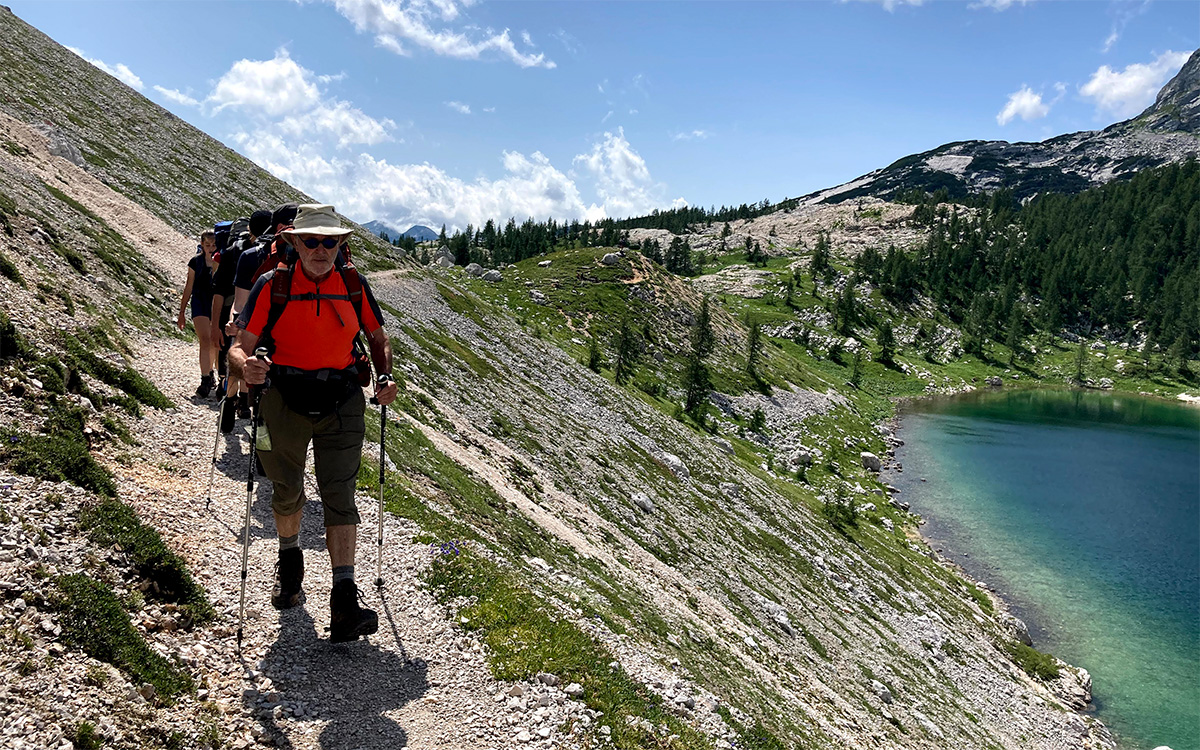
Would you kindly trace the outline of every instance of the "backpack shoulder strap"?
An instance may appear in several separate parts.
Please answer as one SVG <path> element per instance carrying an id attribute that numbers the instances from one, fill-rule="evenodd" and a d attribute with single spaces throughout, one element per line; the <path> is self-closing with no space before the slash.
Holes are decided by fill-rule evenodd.
<path id="1" fill-rule="evenodd" d="M 290 298 L 291 285 L 294 266 L 285 264 L 281 262 L 275 267 L 270 283 L 270 306 L 267 319 L 259 338 L 263 341 L 267 340 L 272 329 L 282 315 Z"/>
<path id="2" fill-rule="evenodd" d="M 355 312 L 361 330 L 363 326 L 363 318 L 362 314 L 363 304 L 363 286 L 361 278 L 355 266 L 348 262 L 339 268 L 347 294 Z"/>

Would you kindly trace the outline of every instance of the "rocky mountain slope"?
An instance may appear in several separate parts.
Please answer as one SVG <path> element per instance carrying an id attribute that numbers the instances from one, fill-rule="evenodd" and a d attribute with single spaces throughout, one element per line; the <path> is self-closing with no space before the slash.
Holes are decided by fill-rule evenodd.
<path id="1" fill-rule="evenodd" d="M 954 197 L 1006 188 L 1020 200 L 1044 192 L 1074 192 L 1130 175 L 1142 169 L 1200 156 L 1200 49 L 1192 55 L 1176 76 L 1162 88 L 1154 104 L 1136 117 L 1101 130 L 1066 134 L 1035 143 L 1009 143 L 1005 141 L 970 141 L 950 143 L 923 153 L 911 155 L 845 184 L 805 196 L 800 203 L 836 203 L 867 196 L 890 199 L 913 190 L 932 192 L 944 188 Z"/>
<path id="2" fill-rule="evenodd" d="M 311 203 L 312 199 L 134 91 L 16 17 L 9 9 L 0 5 L 0 113 L 29 124 L 48 137 L 51 152 L 71 162 L 184 234 L 193 235 L 219 221 L 290 201 Z M 372 232 L 359 229 L 356 234 L 364 244 L 356 256 L 381 261 L 392 253 Z"/>
<path id="3" fill-rule="evenodd" d="M 172 331 L 173 302 L 196 229 L 138 186 L 169 196 L 173 183 L 156 170 L 158 158 L 187 165 L 237 156 L 180 123 L 0 10 L 5 87 L 24 103 L 0 115 L 0 544 L 0 736 L 12 747 L 81 747 L 89 732 L 113 747 L 289 747 L 1102 748 L 1112 744 L 1104 727 L 1086 714 L 1089 678 L 1022 645 L 1023 629 L 983 587 L 966 579 L 919 538 L 919 520 L 876 473 L 893 443 L 887 396 L 969 387 L 970 374 L 904 353 L 895 372 L 868 360 L 870 389 L 848 386 L 848 365 L 808 354 L 840 342 L 815 294 L 834 295 L 856 248 L 921 241 L 905 207 L 876 200 L 803 208 L 735 227 L 780 247 L 767 269 L 734 268 L 693 281 L 679 279 L 631 250 L 576 248 L 522 261 L 486 281 L 462 269 L 406 265 L 365 244 L 405 382 L 386 429 L 386 591 L 366 593 L 386 624 L 371 641 L 332 648 L 321 635 L 327 613 L 320 529 L 306 524 L 301 541 L 311 558 L 309 603 L 282 616 L 267 605 L 274 546 L 266 489 L 260 486 L 253 513 L 248 641 L 241 657 L 233 646 L 248 440 L 240 431 L 220 442 L 211 506 L 205 504 L 214 426 L 213 403 L 193 401 L 195 345 Z M 680 414 L 678 378 L 705 292 L 715 299 L 712 418 L 706 432 Z M 778 308 L 794 251 L 828 228 L 838 249 L 836 280 L 798 294 L 798 309 Z M 589 342 L 627 315 L 644 339 L 644 361 L 633 381 L 617 385 L 610 369 L 584 367 Z M 99 649 L 79 632 L 94 610 L 70 595 L 81 573 L 114 602 L 104 620 L 138 656 Z M 111 142 L 84 117 L 97 101 L 157 124 L 142 144 Z M 372 412 L 359 498 L 366 538 L 373 538 L 379 427 Z M 160 561 L 179 555 L 194 578 L 193 598 L 183 603 L 156 567 L 145 564 L 148 545 Z M 69 96 L 37 111 L 42 60 L 52 62 L 56 86 L 95 89 L 76 106 Z M 765 315 L 769 338 L 756 384 L 746 369 L 749 312 Z M 116 496 L 158 531 L 111 529 L 96 517 Z M 198 212 L 242 211 L 265 200 L 246 180 L 245 204 L 225 207 L 216 186 L 186 198 Z M 61 140 L 107 159 L 108 165 L 73 159 Z M 955 331 L 937 326 L 937 341 L 952 350 Z M 911 348 L 918 331 L 905 324 L 896 337 Z M 816 331 L 806 343 L 792 335 L 802 322 Z M 38 461 L 42 447 L 71 461 Z M 293 194 L 279 182 L 267 203 Z M 34 127 L 49 117 L 62 137 Z"/>

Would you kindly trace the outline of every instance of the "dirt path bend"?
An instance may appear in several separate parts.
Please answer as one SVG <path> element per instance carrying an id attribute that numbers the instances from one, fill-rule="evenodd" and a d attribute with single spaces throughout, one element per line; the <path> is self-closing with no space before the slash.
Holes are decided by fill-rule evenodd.
<path id="1" fill-rule="evenodd" d="M 310 499 L 300 536 L 306 560 L 305 604 L 280 614 L 269 603 L 277 545 L 269 501 L 269 482 L 260 482 L 253 503 L 244 651 L 242 658 L 234 651 L 249 439 L 240 420 L 233 435 L 218 441 L 219 452 L 211 508 L 204 504 L 216 423 L 215 401 L 194 402 L 194 346 L 160 341 L 145 350 L 138 365 L 179 407 L 174 413 L 155 412 L 139 423 L 142 461 L 126 467 L 114 463 L 125 498 L 185 556 L 221 614 L 221 622 L 202 635 L 201 671 L 235 748 L 257 743 L 300 748 L 508 748 L 522 731 L 537 736 L 527 717 L 494 698 L 508 687 L 491 679 L 481 645 L 445 621 L 442 609 L 419 584 L 419 574 L 430 562 L 430 548 L 413 540 L 419 530 L 411 523 L 390 516 L 385 522 L 384 589 L 381 594 L 371 583 L 375 575 L 376 499 L 360 495 L 358 577 L 367 605 L 380 612 L 381 631 L 370 639 L 344 645 L 331 645 L 326 634 L 331 573 L 324 546 L 319 501 Z M 318 498 L 310 464 L 307 496 Z M 557 747 L 550 738 L 541 747 Z"/>

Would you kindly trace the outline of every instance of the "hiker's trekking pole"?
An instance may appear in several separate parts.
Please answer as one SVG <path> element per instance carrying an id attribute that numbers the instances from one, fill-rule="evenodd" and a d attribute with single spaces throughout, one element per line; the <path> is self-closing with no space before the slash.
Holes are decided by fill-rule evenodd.
<path id="1" fill-rule="evenodd" d="M 384 584 L 382 577 L 382 561 L 384 526 L 383 492 L 385 473 L 385 445 L 386 405 L 381 405 L 380 414 L 380 446 L 379 469 L 378 509 L 377 520 L 378 527 L 377 544 L 377 577 L 375 581 L 376 588 L 382 588 Z M 384 374 L 379 376 L 376 389 L 385 387 L 393 380 L 390 375 Z M 372 397 L 372 403 L 379 403 L 377 398 Z"/>
<path id="2" fill-rule="evenodd" d="M 223 400 L 218 404 L 217 415 L 217 425 L 214 437 L 214 441 L 211 459 L 210 474 L 210 478 L 206 500 L 206 509 L 211 508 L 211 498 L 215 475 L 215 469 L 217 461 L 217 452 L 220 436 L 221 409 L 223 408 Z"/>
<path id="3" fill-rule="evenodd" d="M 241 569 L 240 597 L 237 636 L 237 649 L 240 654 L 242 644 L 247 580 L 251 511 L 254 487 L 259 400 L 263 386 L 252 387 L 252 403 L 251 434 L 247 480 L 247 491 L 245 507 Z M 268 350 L 264 347 L 258 347 L 254 353 L 254 358 L 263 359 L 268 356 Z"/>

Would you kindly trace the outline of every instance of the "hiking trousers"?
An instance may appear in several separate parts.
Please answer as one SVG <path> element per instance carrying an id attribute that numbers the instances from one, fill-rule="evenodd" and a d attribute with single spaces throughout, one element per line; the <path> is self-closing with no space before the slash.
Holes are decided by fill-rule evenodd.
<path id="1" fill-rule="evenodd" d="M 289 409 L 277 389 L 271 388 L 264 392 L 260 401 L 260 411 L 270 436 L 271 450 L 257 453 L 266 476 L 272 481 L 272 508 L 279 515 L 288 516 L 300 511 L 305 506 L 304 475 L 307 451 L 310 441 L 313 448 L 316 478 L 324 510 L 324 526 L 358 525 L 360 521 L 355 502 L 355 489 L 362 456 L 365 427 L 365 399 L 361 389 L 355 389 L 336 411 L 324 417 L 312 418 Z"/>

